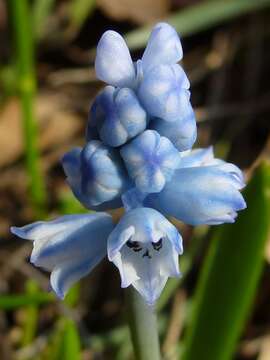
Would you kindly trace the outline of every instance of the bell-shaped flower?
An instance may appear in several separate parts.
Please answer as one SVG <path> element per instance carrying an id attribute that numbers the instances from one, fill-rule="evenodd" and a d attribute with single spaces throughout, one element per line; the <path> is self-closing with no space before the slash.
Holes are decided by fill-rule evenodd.
<path id="1" fill-rule="evenodd" d="M 165 185 L 172 177 L 175 170 L 180 167 L 181 159 L 180 153 L 178 151 L 170 141 L 165 137 L 161 137 L 155 130 L 146 130 L 134 139 L 128 144 L 123 146 L 120 151 L 121 155 L 124 160 L 127 169 L 130 176 L 134 181 L 137 187 L 141 192 L 148 193 L 161 191 Z"/>
<path id="2" fill-rule="evenodd" d="M 196 120 L 194 112 L 189 100 L 189 96 L 186 91 L 181 98 L 182 105 L 181 106 L 181 111 L 178 115 L 178 119 L 173 122 L 165 121 L 162 119 L 156 118 L 152 120 L 149 126 L 151 129 L 156 130 L 159 134 L 168 138 L 174 145 L 179 151 L 183 151 L 191 149 L 196 140 L 197 135 L 197 131 Z"/>
<path id="3" fill-rule="evenodd" d="M 226 172 L 230 174 L 237 181 L 239 189 L 242 189 L 245 185 L 244 175 L 240 169 L 236 165 L 227 162 L 221 159 L 214 157 L 213 147 L 211 146 L 207 148 L 200 148 L 189 151 L 181 152 L 181 168 L 187 167 L 206 166 L 218 166 L 218 169 Z"/>
<path id="4" fill-rule="evenodd" d="M 87 130 L 87 140 L 88 142 L 95 133 L 93 127 L 97 128 L 99 136 L 103 143 L 113 147 L 117 147 L 124 144 L 129 140 L 136 136 L 140 133 L 145 130 L 147 123 L 147 114 L 140 104 L 133 90 L 127 88 L 117 89 L 111 86 L 106 86 L 104 90 L 98 95 L 91 109 L 89 123 Z"/>
<path id="5" fill-rule="evenodd" d="M 118 267 L 121 278 L 121 286 L 124 288 L 132 285 L 144 298 L 148 304 L 152 304 L 156 301 L 165 285 L 168 277 L 175 277 L 179 276 L 178 255 L 182 253 L 182 239 L 176 228 L 162 215 L 154 209 L 146 208 L 138 208 L 127 212 L 121 219 L 108 238 L 108 258 Z"/>
<path id="6" fill-rule="evenodd" d="M 52 289 L 54 290 L 58 297 L 63 298 L 71 285 L 86 275 L 106 256 L 107 250 L 107 239 L 113 228 L 113 223 L 110 215 L 103 213 L 94 214 L 72 215 L 63 216 L 53 221 L 40 221 L 21 227 L 11 227 L 12 233 L 24 239 L 33 241 L 33 250 L 31 256 L 31 262 L 36 266 L 41 267 L 48 271 L 51 271 L 50 281 Z"/>
<path id="7" fill-rule="evenodd" d="M 108 209 L 120 206 L 121 195 L 129 185 L 129 180 L 123 163 L 119 154 L 115 149 L 107 147 L 99 141 L 91 141 L 83 148 L 75 148 L 65 154 L 62 160 L 62 164 L 67 177 L 67 181 L 76 197 L 86 208 L 93 209 Z"/>
<path id="8" fill-rule="evenodd" d="M 144 74 L 144 76 L 138 89 L 138 96 L 147 113 L 154 117 L 160 118 L 166 121 L 170 121 L 174 122 L 181 119 L 181 113 L 185 112 L 186 98 L 189 94 L 188 90 L 190 85 L 186 75 L 184 71 L 180 65 L 176 64 L 172 65 L 160 65 L 153 68 L 148 72 Z"/>
<path id="9" fill-rule="evenodd" d="M 224 223 L 230 223 L 234 222 L 237 215 L 237 211 L 245 209 L 246 205 L 242 195 L 239 191 L 244 185 L 243 176 L 240 170 L 235 165 L 227 163 L 218 159 L 211 158 L 211 148 L 204 150 L 197 150 L 189 152 L 182 157 L 181 168 L 176 170 L 170 182 L 166 183 L 164 188 L 159 194 L 150 194 L 144 201 L 145 206 L 153 207 L 167 216 L 172 216 L 186 223 L 193 225 L 205 224 L 214 225 Z"/>
<path id="10" fill-rule="evenodd" d="M 143 54 L 142 59 L 137 61 L 134 66 L 127 46 L 123 38 L 117 32 L 109 30 L 103 34 L 98 44 L 95 65 L 96 73 L 98 78 L 108 84 L 118 87 L 127 87 L 136 89 L 138 85 L 138 64 L 145 75 L 151 68 L 153 68 L 159 65 L 171 65 L 175 64 L 182 59 L 183 53 L 181 43 L 178 35 L 173 27 L 166 23 L 158 23 L 153 29 L 148 41 L 146 48 Z"/>

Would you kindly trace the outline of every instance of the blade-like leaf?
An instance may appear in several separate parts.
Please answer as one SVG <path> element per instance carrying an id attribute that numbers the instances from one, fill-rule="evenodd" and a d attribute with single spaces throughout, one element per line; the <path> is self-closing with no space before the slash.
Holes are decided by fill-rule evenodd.
<path id="1" fill-rule="evenodd" d="M 36 0 L 33 4 L 32 12 L 32 16 L 34 37 L 38 39 L 42 38 L 44 35 L 46 31 L 46 27 L 48 18 L 52 12 L 55 1 L 56 0 Z"/>
<path id="2" fill-rule="evenodd" d="M 56 328 L 55 336 L 57 340 L 50 359 L 59 360 L 81 360 L 81 354 L 80 337 L 76 325 L 73 320 L 66 318 L 61 319 L 60 328 Z"/>
<path id="3" fill-rule="evenodd" d="M 94 0 L 72 0 L 70 3 L 70 20 L 72 25 L 75 29 L 79 29 L 83 24 L 86 19 L 92 12 L 95 8 L 95 5 L 96 1 Z"/>
<path id="4" fill-rule="evenodd" d="M 185 341 L 185 351 L 181 360 L 227 360 L 232 359 L 237 341 L 249 314 L 255 295 L 258 282 L 264 265 L 264 251 L 270 225 L 269 219 L 270 211 L 270 167 L 269 163 L 263 163 L 255 172 L 244 193 L 248 208 L 240 214 L 236 223 L 221 226 L 215 231 L 210 245 L 209 252 L 205 260 L 195 296 L 193 315 L 190 322 Z"/>
<path id="5" fill-rule="evenodd" d="M 25 311 L 25 315 L 24 319 L 22 328 L 23 326 L 22 346 L 25 346 L 31 344 L 35 336 L 36 330 L 37 330 L 38 316 L 38 312 L 39 312 L 37 304 L 31 304 L 33 305 L 28 305 L 24 311 Z M 38 284 L 33 280 L 28 280 L 26 284 L 26 293 L 29 294 L 37 294 L 40 292 Z"/>
<path id="6" fill-rule="evenodd" d="M 193 34 L 232 19 L 243 14 L 265 7 L 270 6 L 270 0 L 222 0 L 213 2 L 213 0 L 207 0 L 186 8 L 178 12 L 165 20 L 173 26 L 182 37 Z M 125 36 L 130 49 L 136 49 L 144 46 L 148 39 L 152 26 L 148 26 L 132 31 Z"/>
<path id="7" fill-rule="evenodd" d="M 46 293 L 40 292 L 38 293 L 33 294 L 13 295 L 1 295 L 0 298 L 0 310 L 11 310 L 16 309 L 21 307 L 35 305 L 35 306 L 47 304 L 56 301 L 56 300 L 55 296 L 51 293 Z"/>

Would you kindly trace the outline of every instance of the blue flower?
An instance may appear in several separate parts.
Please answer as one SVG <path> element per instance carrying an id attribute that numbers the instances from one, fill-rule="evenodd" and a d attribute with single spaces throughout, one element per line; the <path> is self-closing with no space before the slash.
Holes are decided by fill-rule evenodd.
<path id="1" fill-rule="evenodd" d="M 240 170 L 236 166 L 211 157 L 211 149 L 204 150 L 195 150 L 195 154 L 191 152 L 182 157 L 181 168 L 176 170 L 171 180 L 160 193 L 149 195 L 145 200 L 145 205 L 156 209 L 167 216 L 173 216 L 180 220 L 192 225 L 206 224 L 213 225 L 234 222 L 238 211 L 246 208 L 246 204 L 239 190 L 244 187 L 243 175 Z"/>
<path id="2" fill-rule="evenodd" d="M 155 131 L 151 130 L 147 130 L 133 140 L 128 144 L 122 147 L 120 153 L 123 158 L 130 176 L 135 182 L 137 188 L 142 192 L 148 193 L 161 191 L 165 185 L 166 181 L 170 180 L 175 170 L 180 166 L 181 158 L 180 154 L 170 141 L 166 137 L 162 137 Z"/>
<path id="3" fill-rule="evenodd" d="M 166 65 L 175 64 L 181 60 L 183 56 L 183 52 L 181 43 L 178 35 L 174 28 L 168 24 L 163 22 L 155 25 L 150 35 L 147 46 L 143 54 L 142 59 L 142 64 L 144 71 L 147 71 L 158 65 L 162 64 Z"/>
<path id="4" fill-rule="evenodd" d="M 86 134 L 87 143 L 83 148 L 77 147 L 65 154 L 62 161 L 68 184 L 76 197 L 86 208 L 100 211 L 124 207 L 125 213 L 115 228 L 110 217 L 104 213 L 64 216 L 54 221 L 33 223 L 20 228 L 12 227 L 11 231 L 21 238 L 33 240 L 34 247 L 31 257 L 33 263 L 51 272 L 51 286 L 61 299 L 72 283 L 84 276 L 106 255 L 119 269 L 122 287 L 134 286 L 150 305 L 157 300 L 169 276 L 179 276 L 178 255 L 183 253 L 181 234 L 164 216 L 172 216 L 191 225 L 234 222 L 238 212 L 247 206 L 240 191 L 245 186 L 243 174 L 238 167 L 214 157 L 213 148 L 191 150 L 197 135 L 196 121 L 190 100 L 189 82 L 183 68 L 176 63 L 182 59 L 183 54 L 180 40 L 175 30 L 169 24 L 159 23 L 154 27 L 142 57 L 134 64 L 124 39 L 114 31 L 107 31 L 102 37 L 98 45 L 95 66 L 98 78 L 109 84 L 96 98 L 90 111 Z"/>
<path id="5" fill-rule="evenodd" d="M 102 144 L 100 141 L 95 140 L 90 142 L 83 148 L 77 147 L 65 154 L 62 160 L 62 164 L 67 177 L 67 181 L 71 188 L 74 194 L 85 207 L 91 209 L 108 209 L 121 206 L 120 199 L 123 192 L 129 185 L 129 180 L 123 164 L 117 151 Z"/>
<path id="6" fill-rule="evenodd" d="M 104 144 L 114 147 L 118 147 L 145 130 L 147 123 L 147 115 L 145 111 L 141 106 L 133 90 L 127 88 L 117 89 L 111 86 L 106 86 L 104 90 L 98 95 L 91 109 L 87 131 L 86 140 L 89 141 L 96 137 L 97 132 Z M 98 129 L 95 132 L 93 128 Z"/>
<path id="7" fill-rule="evenodd" d="M 107 250 L 107 238 L 113 228 L 111 216 L 105 213 L 99 213 L 95 214 L 69 215 L 61 217 L 56 220 L 46 222 L 40 221 L 21 227 L 12 227 L 11 232 L 24 239 L 33 240 L 33 250 L 31 256 L 31 262 L 36 266 L 41 267 L 51 272 L 50 280 L 52 288 L 56 293 L 58 297 L 63 298 L 71 285 L 86 275 L 106 256 Z"/>
<path id="8" fill-rule="evenodd" d="M 183 253 L 182 244 L 182 239 L 176 228 L 163 216 L 154 209 L 146 208 L 138 208 L 127 212 L 121 219 L 108 238 L 108 258 L 118 267 L 121 278 L 121 286 L 124 288 L 133 285 L 146 300 L 148 304 L 152 304 L 156 301 L 165 285 L 168 277 L 176 277 L 180 276 L 178 261 L 178 255 Z"/>
<path id="9" fill-rule="evenodd" d="M 104 33 L 101 38 L 98 44 L 97 49 L 95 63 L 95 68 L 97 77 L 108 84 L 118 87 L 128 87 L 133 88 L 136 76 L 135 68 L 132 61 L 128 48 L 124 40 L 121 35 L 114 31 L 109 30 Z"/>
<path id="10" fill-rule="evenodd" d="M 159 23 L 153 29 L 142 57 L 133 64 L 129 51 L 123 38 L 117 33 L 113 31 L 106 31 L 99 41 L 95 65 L 98 78 L 114 86 L 133 89 L 132 98 L 136 109 L 143 107 L 146 111 L 149 118 L 156 118 L 150 124 L 150 128 L 159 131 L 170 139 L 180 151 L 191 148 L 196 139 L 196 130 L 194 113 L 190 104 L 189 81 L 182 67 L 176 63 L 181 60 L 183 55 L 181 43 L 177 33 L 169 24 Z M 105 135 L 100 138 L 111 146 L 120 146 L 133 136 L 127 136 L 124 142 L 125 132 L 122 137 L 118 142 L 118 136 L 110 136 L 110 129 L 115 133 L 116 124 L 123 123 L 122 119 L 117 122 L 111 118 L 120 118 L 111 114 L 117 113 L 117 109 L 106 111 L 107 123 L 104 130 Z M 93 139 L 96 134 L 93 128 L 99 123 L 103 127 L 104 121 L 96 121 L 96 107 L 94 103 L 94 110 L 90 119 L 87 139 Z M 173 124 L 162 124 L 162 120 L 175 123 Z M 136 131 L 136 135 L 142 131 L 140 125 L 140 130 Z M 139 121 L 140 116 L 137 121 L 141 124 L 145 121 Z"/>
<path id="11" fill-rule="evenodd" d="M 157 131 L 160 135 L 168 138 L 179 151 L 183 151 L 191 149 L 196 140 L 197 134 L 196 120 L 194 112 L 189 100 L 189 95 L 186 91 L 181 98 L 182 105 L 181 106 L 182 110 L 179 114 L 178 120 L 174 122 L 169 122 L 162 119 L 156 118 L 151 121 L 149 128 Z"/>
<path id="12" fill-rule="evenodd" d="M 176 121 L 181 121 L 182 117 L 181 113 L 185 111 L 186 102 L 186 98 L 190 99 L 188 90 L 190 85 L 186 75 L 184 71 L 180 65 L 175 64 L 173 65 L 160 65 L 151 69 L 151 70 L 144 75 L 138 90 L 138 96 L 146 111 L 153 117 L 157 117 L 167 121 L 175 122 Z"/>
<path id="13" fill-rule="evenodd" d="M 175 64 L 182 59 L 183 53 L 181 43 L 177 33 L 169 24 L 163 23 L 158 23 L 153 29 L 149 39 L 148 43 L 141 60 L 135 64 L 133 63 L 127 46 L 123 38 L 117 32 L 109 30 L 105 32 L 98 43 L 95 64 L 96 73 L 98 78 L 108 84 L 118 87 L 127 87 L 135 89 L 138 84 L 138 78 L 140 78 L 141 72 L 146 72 L 156 66 L 161 64 L 168 65 Z M 137 69 L 138 63 L 140 70 Z"/>

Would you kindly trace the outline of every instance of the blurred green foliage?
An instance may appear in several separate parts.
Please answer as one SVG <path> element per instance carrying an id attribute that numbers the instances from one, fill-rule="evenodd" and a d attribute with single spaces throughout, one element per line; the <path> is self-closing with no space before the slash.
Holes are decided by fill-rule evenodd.
<path id="1" fill-rule="evenodd" d="M 226 225 L 214 230 L 208 253 L 205 259 L 194 299 L 194 310 L 191 320 L 187 318 L 188 328 L 184 343 L 183 360 L 230 360 L 235 352 L 238 339 L 249 314 L 264 262 L 263 252 L 269 229 L 269 215 L 270 171 L 269 164 L 263 163 L 256 171 L 245 192 L 248 209 L 240 214 L 236 224 Z M 46 211 L 46 203 L 45 180 L 40 170 L 40 155 L 38 149 L 38 133 L 34 109 L 36 92 L 35 47 L 46 37 L 49 21 L 52 16 L 57 2 L 53 0 L 10 0 L 8 2 L 10 22 L 13 32 L 14 51 L 10 64 L 0 68 L 0 79 L 5 97 L 16 94 L 20 97 L 25 141 L 26 167 L 30 181 L 29 192 L 38 217 Z M 194 34 L 251 11 L 270 6 L 270 0 L 224 0 L 214 1 L 197 2 L 172 15 L 166 20 L 173 25 L 182 36 Z M 22 325 L 23 334 L 21 346 L 29 345 L 37 334 L 37 322 L 41 306 L 57 301 L 53 294 L 42 292 L 34 281 L 30 280 L 26 284 L 25 292 L 20 295 L 0 295 L 0 310 L 12 310 L 23 309 L 26 315 Z M 76 322 L 71 317 L 59 315 L 49 343 L 42 358 L 53 360 L 76 360 L 81 358 L 81 341 Z M 201 246 L 205 238 L 206 228 L 195 233 L 190 247 L 181 259 L 183 278 L 169 281 L 157 305 L 160 315 L 160 334 L 164 337 L 168 320 L 166 310 L 173 295 L 194 265 L 194 259 L 201 250 Z M 108 346 L 115 350 L 116 359 L 127 359 L 130 355 L 131 349 L 130 340 L 126 326 L 121 325 L 101 334 L 91 336 L 91 347 L 98 352 L 105 351 Z M 69 39 L 74 37 L 97 6 L 95 0 L 70 0 L 67 7 Z M 60 197 L 57 210 L 63 214 L 81 213 L 86 211 L 70 193 L 62 193 Z M 127 34 L 126 39 L 132 49 L 143 47 L 146 43 L 150 30 L 148 25 L 135 30 Z M 80 286 L 76 285 L 71 289 L 63 305 L 71 309 L 77 306 L 80 296 Z"/>
<path id="2" fill-rule="evenodd" d="M 244 196 L 248 205 L 247 209 L 240 213 L 236 223 L 223 225 L 215 229 L 210 245 L 209 250 L 204 262 L 193 305 L 194 309 L 193 316 L 189 325 L 185 343 L 186 347 L 182 360 L 228 360 L 232 358 L 239 337 L 250 312 L 264 263 L 264 251 L 270 228 L 270 164 L 264 161 L 256 171 L 244 192 Z"/>
<path id="3" fill-rule="evenodd" d="M 211 27 L 253 11 L 270 6 L 270 0 L 219 0 L 217 1 L 210 0 L 199 2 L 193 6 L 189 6 L 182 10 L 174 14 L 165 20 L 173 26 L 174 26 L 178 33 L 183 37 L 197 33 L 208 29 Z M 147 42 L 152 26 L 148 26 L 134 30 L 126 35 L 126 40 L 130 49 L 137 49 L 144 46 Z"/>

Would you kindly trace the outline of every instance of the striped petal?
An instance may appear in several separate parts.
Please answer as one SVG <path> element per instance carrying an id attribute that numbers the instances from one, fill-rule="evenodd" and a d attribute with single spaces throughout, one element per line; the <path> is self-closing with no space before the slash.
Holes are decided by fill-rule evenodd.
<path id="1" fill-rule="evenodd" d="M 51 277 L 51 285 L 53 289 L 60 298 L 62 299 L 72 284 L 90 272 L 106 255 L 107 239 L 113 228 L 111 216 L 105 213 L 98 214 L 66 215 L 52 221 L 40 221 L 21 227 L 12 227 L 10 232 L 22 238 L 33 241 L 33 250 L 31 256 L 31 261 L 34 265 L 45 269 L 52 272 Z"/>
<path id="2" fill-rule="evenodd" d="M 222 165 L 182 168 L 177 170 L 172 179 L 159 194 L 150 194 L 145 201 L 145 206 L 152 207 L 169 216 L 173 216 L 191 225 L 208 224 L 213 225 L 217 224 L 234 222 L 237 215 L 237 211 L 245 209 L 246 205 L 244 200 L 239 190 L 239 182 L 232 173 Z"/>
<path id="3" fill-rule="evenodd" d="M 153 209 L 147 208 L 138 208 L 127 212 L 122 218 L 110 235 L 108 241 L 108 258 L 118 267 L 120 274 L 122 287 L 134 286 L 146 300 L 148 304 L 153 304 L 159 296 L 169 276 L 180 276 L 178 261 L 178 255 L 182 253 L 182 239 L 176 228 L 162 215 Z"/>

